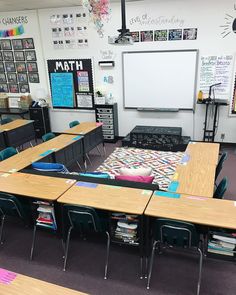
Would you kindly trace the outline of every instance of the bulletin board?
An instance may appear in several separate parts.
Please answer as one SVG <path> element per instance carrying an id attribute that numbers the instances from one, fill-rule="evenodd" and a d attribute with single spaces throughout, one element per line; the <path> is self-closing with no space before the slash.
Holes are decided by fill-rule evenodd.
<path id="1" fill-rule="evenodd" d="M 92 59 L 51 59 L 47 61 L 49 78 L 51 93 L 52 104 L 53 108 L 57 108 L 84 109 L 94 109 L 94 91 L 93 82 Z"/>

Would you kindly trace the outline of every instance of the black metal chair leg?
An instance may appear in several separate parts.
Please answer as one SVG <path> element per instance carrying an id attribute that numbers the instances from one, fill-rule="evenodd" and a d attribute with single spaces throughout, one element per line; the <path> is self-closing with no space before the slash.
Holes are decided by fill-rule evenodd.
<path id="1" fill-rule="evenodd" d="M 35 241 L 37 227 L 38 226 L 34 225 L 33 233 L 33 237 L 31 249 L 30 260 L 34 259 L 33 258 L 34 251 Z"/>
<path id="2" fill-rule="evenodd" d="M 1 219 L 1 223 L 0 234 L 0 243 L 3 244 L 2 238 L 3 234 L 3 230 L 5 218 L 5 215 L 3 215 Z"/>
<path id="3" fill-rule="evenodd" d="M 66 246 L 65 253 L 64 262 L 63 271 L 67 270 L 66 269 L 68 254 L 69 245 L 70 239 L 70 235 L 73 228 L 72 226 L 71 226 L 68 231 L 67 239 L 66 242 Z"/>
<path id="4" fill-rule="evenodd" d="M 108 232 L 106 232 L 107 236 L 107 244 L 106 255 L 105 270 L 104 279 L 107 279 L 108 266 L 109 258 L 110 242 L 110 236 Z"/>
<path id="5" fill-rule="evenodd" d="M 150 281 L 152 272 L 154 257 L 156 246 L 157 242 L 156 240 L 153 244 L 151 256 L 150 262 L 148 275 L 147 288 L 148 290 L 150 287 Z"/>

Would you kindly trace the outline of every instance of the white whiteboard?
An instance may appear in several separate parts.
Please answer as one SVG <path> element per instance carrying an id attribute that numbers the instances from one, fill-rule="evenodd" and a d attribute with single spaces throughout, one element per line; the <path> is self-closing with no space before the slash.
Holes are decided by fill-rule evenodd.
<path id="1" fill-rule="evenodd" d="M 196 97 L 195 92 L 198 50 L 185 50 L 181 51 L 172 51 L 138 52 L 123 52 L 123 80 L 124 102 L 124 108 L 130 108 L 159 109 L 193 109 L 195 97 Z"/>

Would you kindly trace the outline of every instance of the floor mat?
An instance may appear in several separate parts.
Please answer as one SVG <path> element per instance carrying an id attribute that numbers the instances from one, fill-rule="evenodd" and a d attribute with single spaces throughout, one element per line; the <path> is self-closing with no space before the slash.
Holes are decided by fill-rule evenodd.
<path id="1" fill-rule="evenodd" d="M 153 183 L 157 183 L 161 189 L 167 189 L 170 182 L 170 178 L 174 173 L 177 165 L 183 157 L 184 153 L 180 152 L 172 152 L 149 150 L 134 148 L 117 147 L 114 151 L 104 162 L 101 166 L 98 167 L 97 171 L 110 173 L 109 174 L 113 177 L 120 174 L 119 170 L 124 167 L 128 168 L 149 167 L 153 168 L 152 175 L 155 177 Z"/>

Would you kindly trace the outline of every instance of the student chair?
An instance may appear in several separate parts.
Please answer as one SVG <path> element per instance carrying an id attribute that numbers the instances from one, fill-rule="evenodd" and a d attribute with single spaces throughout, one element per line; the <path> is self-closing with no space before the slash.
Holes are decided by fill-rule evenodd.
<path id="1" fill-rule="evenodd" d="M 1 151 L 0 154 L 0 161 L 2 161 L 6 159 L 11 157 L 12 156 L 16 155 L 17 154 L 17 150 L 13 147 L 7 147 L 7 148 Z"/>
<path id="2" fill-rule="evenodd" d="M 3 125 L 9 123 L 13 121 L 13 119 L 12 119 L 8 117 L 1 120 L 1 125 Z"/>
<path id="3" fill-rule="evenodd" d="M 51 133 L 47 133 L 42 136 L 42 140 L 45 142 L 52 139 L 56 137 L 56 135 L 55 134 L 50 132 Z"/>
<path id="4" fill-rule="evenodd" d="M 69 128 L 71 128 L 80 124 L 80 122 L 76 120 L 69 123 Z"/>
<path id="5" fill-rule="evenodd" d="M 227 177 L 224 177 L 218 185 L 214 193 L 213 197 L 215 198 L 222 199 L 224 194 L 227 189 L 228 185 L 228 181 Z"/>
<path id="6" fill-rule="evenodd" d="M 32 163 L 32 168 L 35 170 L 49 172 L 54 172 L 67 173 L 69 172 L 65 165 L 59 163 L 55 163 L 39 162 L 36 162 Z"/>
<path id="7" fill-rule="evenodd" d="M 89 232 L 102 233 L 106 233 L 107 237 L 107 244 L 105 264 L 104 279 L 107 279 L 108 265 L 109 254 L 110 244 L 110 236 L 108 230 L 108 226 L 98 214 L 94 208 L 82 206 L 65 205 L 63 206 L 64 218 L 64 223 L 69 223 L 68 226 L 69 228 L 67 234 L 65 249 L 65 253 L 63 270 L 66 270 L 70 237 L 72 229 L 79 229 L 83 233 Z"/>
<path id="8" fill-rule="evenodd" d="M 154 240 L 152 248 L 151 256 L 148 274 L 147 289 L 151 288 L 150 287 L 150 283 L 152 272 L 154 256 L 156 248 L 157 246 L 160 251 L 160 246 L 164 245 L 173 247 L 172 249 L 178 248 L 182 248 L 184 250 L 189 249 L 196 249 L 199 253 L 200 256 L 199 261 L 199 270 L 197 290 L 197 295 L 199 295 L 201 282 L 202 267 L 202 263 L 203 257 L 201 249 L 199 248 L 200 240 L 200 236 L 197 232 L 194 225 L 190 223 L 177 221 L 168 219 L 161 218 L 155 220 L 153 233 L 154 235 Z"/>
<path id="9" fill-rule="evenodd" d="M 215 182 L 217 178 L 221 171 L 223 167 L 223 165 L 225 161 L 227 158 L 227 152 L 223 152 L 218 162 L 216 169 L 215 178 Z"/>
<path id="10" fill-rule="evenodd" d="M 32 219 L 31 216 L 30 204 L 28 200 L 24 200 L 24 201 L 10 194 L 0 192 L 0 211 L 1 217 L 0 238 L 0 243 L 2 244 L 3 229 L 6 216 L 15 216 L 20 218 L 25 224 L 29 224 Z"/>

